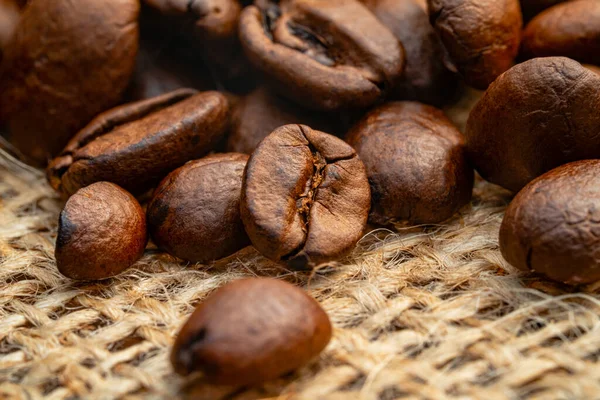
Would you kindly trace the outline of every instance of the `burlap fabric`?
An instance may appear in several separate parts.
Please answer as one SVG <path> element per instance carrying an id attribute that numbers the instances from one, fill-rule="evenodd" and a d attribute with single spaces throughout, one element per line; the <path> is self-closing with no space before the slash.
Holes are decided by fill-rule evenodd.
<path id="1" fill-rule="evenodd" d="M 52 256 L 58 216 L 62 205 L 39 171 L 26 168 L 2 153 L 0 167 L 0 397 L 12 399 L 107 399 L 119 398 L 276 399 L 388 400 L 397 399 L 600 399 L 600 297 L 595 294 L 598 285 L 572 289 L 520 274 L 503 260 L 498 250 L 498 228 L 510 194 L 480 180 L 476 185 L 472 204 L 445 225 L 374 230 L 365 236 L 352 256 L 311 275 L 289 272 L 266 260 L 251 248 L 211 265 L 186 265 L 150 247 L 141 261 L 121 276 L 101 283 L 75 283 L 58 275 Z M 167 359 L 175 333 L 196 305 L 221 284 L 247 276 L 275 276 L 302 286 L 321 302 L 335 326 L 334 338 L 324 353 L 310 365 L 293 374 L 256 389 L 213 387 L 198 376 L 185 380 L 174 375 Z"/>

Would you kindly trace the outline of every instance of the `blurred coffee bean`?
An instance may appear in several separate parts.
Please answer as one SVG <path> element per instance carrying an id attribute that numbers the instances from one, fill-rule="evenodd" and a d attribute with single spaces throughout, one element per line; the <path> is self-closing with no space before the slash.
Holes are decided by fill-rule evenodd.
<path id="1" fill-rule="evenodd" d="M 276 128 L 289 124 L 305 124 L 314 127 L 319 130 L 335 133 L 339 129 L 336 125 L 338 116 L 329 114 L 306 110 L 294 103 L 271 92 L 264 87 L 259 87 L 240 101 L 233 109 L 231 130 L 227 145 L 227 151 L 251 154 L 259 143 Z"/>
<path id="2" fill-rule="evenodd" d="M 406 57 L 406 67 L 401 79 L 392 94 L 392 98 L 404 100 L 414 100 L 438 106 L 446 103 L 451 100 L 455 92 L 457 84 L 457 77 L 444 66 L 443 59 L 443 47 L 437 34 L 430 23 L 425 0 L 365 0 L 365 3 L 385 26 L 389 28 L 402 44 L 404 48 Z"/>
<path id="3" fill-rule="evenodd" d="M 133 73 L 138 44 L 138 26 L 139 0 L 80 0 L 76 2 L 68 0 L 30 0 L 15 31 L 5 50 L 0 70 L 0 121 L 7 122 L 10 133 L 10 139 L 18 149 L 41 164 L 60 151 L 72 136 L 96 115 L 118 103 Z"/>
<path id="4" fill-rule="evenodd" d="M 447 67 L 463 76 L 467 84 L 481 90 L 485 89 L 501 74 L 512 66 L 519 50 L 522 25 L 522 17 L 519 0 L 428 0 L 430 20 L 440 37 L 447 53 L 446 62 Z"/>
<path id="5" fill-rule="evenodd" d="M 551 7 L 555 5 L 570 0 L 520 0 L 523 16 L 526 21 L 530 20 L 538 14 L 546 9 Z"/>
<path id="6" fill-rule="evenodd" d="M 150 235 L 155 243 L 170 254 L 188 261 L 203 263 L 223 258 L 232 254 L 250 244 L 240 216 L 240 201 L 243 173 L 248 158 L 246 154 L 232 153 L 210 155 L 199 160 L 191 161 L 169 174 L 158 187 L 153 198 L 148 207 L 148 224 Z"/>
<path id="7" fill-rule="evenodd" d="M 310 108 L 330 111 L 348 108 L 362 108 L 370 106 L 391 91 L 402 73 L 404 65 L 404 53 L 401 45 L 391 32 L 358 0 L 283 0 L 279 2 L 263 0 L 244 9 L 240 21 L 240 37 L 246 54 L 255 67 L 261 71 L 270 85 L 282 95 Z"/>
<path id="8" fill-rule="evenodd" d="M 16 29 L 17 24 L 20 18 L 21 10 L 16 0 L 0 0 L 0 62 L 2 61 L 3 55 L 3 51 Z"/>
<path id="9" fill-rule="evenodd" d="M 59 157 L 50 162 L 47 173 L 50 184 L 58 191 L 66 195 L 71 195 L 79 189 L 97 181 L 113 182 L 135 194 L 139 194 L 157 183 L 173 170 L 190 160 L 199 158 L 211 151 L 219 139 L 225 134 L 229 120 L 229 106 L 225 97 L 217 92 L 198 93 L 191 89 L 181 89 L 158 97 L 121 106 L 100 114 L 72 139 Z"/>
<path id="10" fill-rule="evenodd" d="M 145 215 L 140 205 L 133 196 L 115 184 L 107 182 L 98 182 L 80 190 L 70 197 L 60 215 L 55 255 L 58 269 L 64 275 L 70 278 L 80 280 L 96 280 L 108 278 L 118 274 L 128 268 L 142 256 L 147 242 L 146 222 Z"/>

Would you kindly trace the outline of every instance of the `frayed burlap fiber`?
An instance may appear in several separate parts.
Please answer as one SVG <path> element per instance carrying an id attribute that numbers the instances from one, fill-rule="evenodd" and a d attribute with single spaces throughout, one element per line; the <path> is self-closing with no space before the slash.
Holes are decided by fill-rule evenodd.
<path id="1" fill-rule="evenodd" d="M 118 277 L 97 283 L 78 283 L 62 277 L 56 270 L 53 253 L 61 202 L 47 184 L 41 172 L 28 168 L 3 153 L 0 159 L 0 393 L 2 399 L 170 399 L 174 398 L 223 399 L 391 400 L 396 399 L 600 399 L 600 299 L 595 286 L 572 289 L 520 274 L 503 260 L 498 249 L 498 229 L 510 194 L 490 184 L 478 180 L 472 203 L 444 225 L 374 230 L 365 236 L 352 256 L 311 274 L 287 272 L 249 248 L 211 265 L 186 265 L 151 247 L 136 265 Z M 168 358 L 175 333 L 197 304 L 218 287 L 230 281 L 249 276 L 277 277 L 304 287 L 323 305 L 335 327 L 333 340 L 321 356 L 305 368 L 260 388 L 246 389 L 210 386 L 199 376 L 183 379 L 173 373 Z"/>

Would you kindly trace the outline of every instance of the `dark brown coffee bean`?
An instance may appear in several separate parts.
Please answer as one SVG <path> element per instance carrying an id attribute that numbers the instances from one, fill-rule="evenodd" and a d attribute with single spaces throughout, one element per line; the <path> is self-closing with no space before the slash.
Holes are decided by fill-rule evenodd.
<path id="1" fill-rule="evenodd" d="M 240 21 L 240 37 L 246 54 L 255 67 L 263 72 L 275 89 L 285 96 L 309 108 L 332 110 L 354 107 L 367 107 L 383 97 L 394 85 L 402 72 L 404 61 L 403 49 L 392 33 L 376 19 L 363 4 L 356 0 L 284 0 L 277 2 L 264 0 L 243 9 Z"/>
<path id="2" fill-rule="evenodd" d="M 117 185 L 107 182 L 98 182 L 80 190 L 69 199 L 60 215 L 55 254 L 57 266 L 60 272 L 67 277 L 78 280 L 95 280 L 104 279 L 119 274 L 137 261 L 143 254 L 147 242 L 146 221 L 144 212 L 135 198 Z"/>
<path id="3" fill-rule="evenodd" d="M 443 50 L 441 42 L 436 32 L 430 24 L 425 0 L 367 0 L 365 2 L 382 23 L 389 28 L 402 44 L 406 55 L 406 68 L 400 81 L 392 94 L 393 98 L 404 100 L 414 100 L 435 105 L 441 105 L 449 101 L 452 97 L 456 88 L 456 76 L 445 67 L 442 58 Z"/>
<path id="4" fill-rule="evenodd" d="M 372 110 L 349 132 L 347 140 L 356 150 L 366 167 L 372 194 L 371 221 L 382 224 L 395 220 L 406 221 L 417 224 L 437 223 L 448 219 L 461 207 L 470 201 L 474 176 L 472 168 L 467 163 L 464 148 L 464 138 L 458 130 L 447 118 L 441 110 L 415 102 L 394 102 L 385 104 Z"/>
<path id="5" fill-rule="evenodd" d="M 564 3 L 551 8 L 538 15 L 527 26 L 524 32 L 522 44 L 522 55 L 527 58 L 554 56 L 565 56 L 583 62 L 600 65 L 600 0 L 579 0 Z"/>
<path id="6" fill-rule="evenodd" d="M 155 98 L 121 106 L 101 114 L 71 140 L 61 155 L 50 163 L 47 173 L 50 184 L 59 192 L 69 195 L 81 188 L 97 181 L 108 181 L 113 182 L 134 193 L 141 193 L 157 183 L 171 171 L 192 159 L 201 157 L 211 150 L 227 130 L 229 108 L 227 99 L 218 92 L 197 93 L 190 89 L 182 89 Z"/>
<path id="7" fill-rule="evenodd" d="M 339 258 L 349 252 L 360 238 L 366 226 L 370 204 L 370 190 L 364 165 L 350 146 L 338 138 L 302 125 L 287 125 L 277 129 L 263 140 L 249 159 L 244 177 L 241 207 L 243 221 L 253 245 L 265 256 L 275 261 L 284 261 L 294 269 L 302 269 Z"/>
<path id="8" fill-rule="evenodd" d="M 193 262 L 207 262 L 228 256 L 250 244 L 240 216 L 240 201 L 243 172 L 249 156 L 237 153 L 226 153 L 213 155 L 190 162 L 169 174 L 158 187 L 152 200 L 148 207 L 148 224 L 151 237 L 158 246 L 174 256 Z"/>
<path id="9" fill-rule="evenodd" d="M 299 288 L 285 282 L 266 278 L 256 278 L 236 281 L 223 287 L 206 299 L 194 312 L 178 334 L 171 355 L 171 361 L 178 374 L 187 375 L 194 371 L 202 371 L 211 383 L 243 386 L 259 384 L 276 378 L 303 366 L 323 350 L 331 338 L 332 329 L 328 316 L 316 301 Z"/>
<path id="10" fill-rule="evenodd" d="M 537 178 L 520 191 L 507 209 L 500 231 L 500 248 L 505 259 L 514 266 L 522 270 L 540 273 L 553 280 L 570 284 L 585 284 L 600 280 L 600 209 L 598 201 L 600 197 L 600 160 L 583 160 L 561 166 Z"/>
<path id="11" fill-rule="evenodd" d="M 546 9 L 563 2 L 567 1 L 569 0 L 520 0 L 523 16 L 525 20 L 529 20 L 534 17 L 538 14 Z"/>
<path id="12" fill-rule="evenodd" d="M 232 116 L 231 130 L 227 146 L 228 151 L 251 154 L 259 143 L 269 134 L 278 127 L 289 124 L 306 124 L 320 130 L 331 132 L 336 129 L 331 121 L 333 116 L 313 111 L 308 111 L 291 102 L 272 93 L 264 87 L 259 87 L 239 102 L 234 108 Z"/>
<path id="13" fill-rule="evenodd" d="M 430 18 L 433 25 L 440 36 L 449 57 L 446 61 L 447 66 L 464 77 L 466 83 L 478 89 L 485 89 L 501 74 L 512 66 L 519 49 L 522 25 L 522 18 L 519 1 L 515 0 L 428 0 Z"/>
<path id="14" fill-rule="evenodd" d="M 573 60 L 561 57 L 533 59 L 513 67 L 494 82 L 470 113 L 466 131 L 468 155 L 477 170 L 485 179 L 514 191 L 518 191 L 534 178 L 558 166 L 571 161 L 600 157 L 600 142 L 598 138 L 600 130 L 600 77 Z"/>
<path id="15" fill-rule="evenodd" d="M 133 0 L 55 0 L 51 1 L 31 0 L 25 9 L 15 33 L 6 49 L 0 69 L 0 119 L 8 122 L 11 140 L 25 155 L 44 163 L 62 149 L 70 138 L 96 115 L 117 103 L 127 86 L 133 72 L 138 45 L 138 26 L 139 0 Z"/>
<path id="16" fill-rule="evenodd" d="M 155 13 L 145 12 L 142 16 L 150 23 L 161 39 L 170 35 L 173 39 L 181 41 L 183 46 L 187 48 L 187 52 L 198 52 L 211 70 L 213 76 L 220 82 L 246 78 L 249 71 L 249 65 L 244 57 L 238 37 L 238 26 L 241 7 L 238 0 L 143 0 Z"/>

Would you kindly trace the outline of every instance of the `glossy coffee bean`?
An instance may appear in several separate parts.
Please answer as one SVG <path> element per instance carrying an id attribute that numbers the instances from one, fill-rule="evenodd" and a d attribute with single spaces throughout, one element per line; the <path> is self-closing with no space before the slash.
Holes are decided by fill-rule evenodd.
<path id="1" fill-rule="evenodd" d="M 366 0 L 365 2 L 382 23 L 397 37 L 404 47 L 406 58 L 406 66 L 401 79 L 391 95 L 394 99 L 407 100 L 414 100 L 434 105 L 441 105 L 448 102 L 453 96 L 456 86 L 456 76 L 445 67 L 442 58 L 443 46 L 436 32 L 430 24 L 425 0 Z"/>
<path id="2" fill-rule="evenodd" d="M 404 62 L 404 52 L 397 39 L 366 7 L 357 0 L 283 0 L 279 2 L 263 0 L 243 9 L 240 21 L 240 37 L 246 54 L 255 67 L 264 73 L 265 77 L 279 93 L 309 108 L 328 110 L 369 106 L 387 94 L 394 86 L 402 73 Z"/>
<path id="3" fill-rule="evenodd" d="M 558 166 L 572 161 L 600 157 L 600 142 L 597 137 L 600 130 L 600 77 L 573 60 L 561 57 L 533 59 L 513 67 L 494 82 L 470 113 L 466 131 L 468 155 L 478 172 L 486 179 L 513 191 L 518 191 L 536 177 Z"/>
<path id="4" fill-rule="evenodd" d="M 478 89 L 485 89 L 501 74 L 510 68 L 513 64 L 519 49 L 522 25 L 522 18 L 519 1 L 515 0 L 428 0 L 429 13 L 432 24 L 440 36 L 447 52 L 447 66 L 462 75 L 468 85 Z"/>
<path id="5" fill-rule="evenodd" d="M 188 261 L 204 263 L 228 256 L 250 244 L 240 216 L 240 201 L 243 172 L 248 158 L 246 154 L 232 153 L 211 155 L 199 160 L 189 162 L 168 175 L 157 188 L 154 196 L 148 207 L 148 228 L 153 241 L 162 249 L 175 256 Z"/>
<path id="6" fill-rule="evenodd" d="M 84 188 L 70 197 L 60 215 L 55 254 L 58 270 L 67 277 L 78 280 L 100 280 L 119 274 L 137 261 L 143 254 L 147 242 L 146 223 L 145 215 L 140 205 L 133 196 L 115 184 L 104 182 L 98 182 Z"/>
<path id="7" fill-rule="evenodd" d="M 244 176 L 241 207 L 243 223 L 254 246 L 265 256 L 275 261 L 287 262 L 291 268 L 303 269 L 339 258 L 352 250 L 366 226 L 370 204 L 370 190 L 364 165 L 350 146 L 338 138 L 302 125 L 287 125 L 277 129 L 263 140 L 249 159 Z"/>
<path id="8" fill-rule="evenodd" d="M 0 120 L 8 122 L 11 141 L 23 153 L 43 164 L 59 152 L 73 135 L 99 113 L 115 105 L 121 97 L 133 72 L 138 45 L 138 26 L 139 0 L 55 0 L 51 1 L 31 0 L 25 9 L 15 32 L 5 50 L 0 70 Z"/>
<path id="9" fill-rule="evenodd" d="M 185 324 L 178 335 L 171 354 L 171 361 L 178 374 L 187 375 L 194 371 L 202 371 L 211 383 L 241 386 L 256 385 L 281 376 L 305 365 L 325 348 L 331 337 L 332 329 L 328 316 L 316 301 L 299 288 L 285 282 L 266 278 L 256 278 L 236 281 L 221 288 L 202 302 Z"/>
<path id="10" fill-rule="evenodd" d="M 190 89 L 182 89 L 158 97 L 121 106 L 101 114 L 73 138 L 59 157 L 50 163 L 47 173 L 50 184 L 61 193 L 68 195 L 94 182 L 103 181 L 113 182 L 134 193 L 141 193 L 157 183 L 171 171 L 192 159 L 201 157 L 210 151 L 224 134 L 228 125 L 229 106 L 226 98 L 218 92 L 207 92 L 199 93 Z"/>
<path id="11" fill-rule="evenodd" d="M 272 93 L 264 87 L 260 87 L 244 97 L 234 108 L 232 115 L 231 129 L 227 145 L 227 151 L 251 154 L 260 142 L 269 134 L 278 127 L 289 124 L 304 124 L 315 127 L 317 129 L 332 132 L 335 128 L 332 121 L 336 117 L 326 114 L 313 111 L 308 111 L 291 102 Z"/>
<path id="12" fill-rule="evenodd" d="M 522 270 L 540 273 L 553 280 L 570 284 L 581 284 L 590 283 L 600 280 L 600 207 L 598 201 L 600 197 L 600 160 L 583 160 L 561 166 L 537 178 L 520 191 L 507 209 L 500 231 L 500 248 L 505 259 L 514 266 Z"/>
<path id="13" fill-rule="evenodd" d="M 373 109 L 349 132 L 347 140 L 356 150 L 367 169 L 372 195 L 371 221 L 382 224 L 395 220 L 406 221 L 416 224 L 438 223 L 448 219 L 461 207 L 470 201 L 474 177 L 473 171 L 466 159 L 463 136 L 441 111 L 433 107 L 414 102 L 392 102 Z"/>
<path id="14" fill-rule="evenodd" d="M 523 16 L 525 20 L 529 20 L 534 17 L 538 14 L 546 9 L 556 5 L 564 2 L 569 0 L 520 0 Z"/>
<path id="15" fill-rule="evenodd" d="M 600 2 L 596 0 L 577 0 L 558 5 L 547 10 L 535 17 L 527 26 L 524 32 L 522 46 L 522 57 L 529 58 L 555 56 L 565 56 L 581 62 L 600 65 Z"/>

